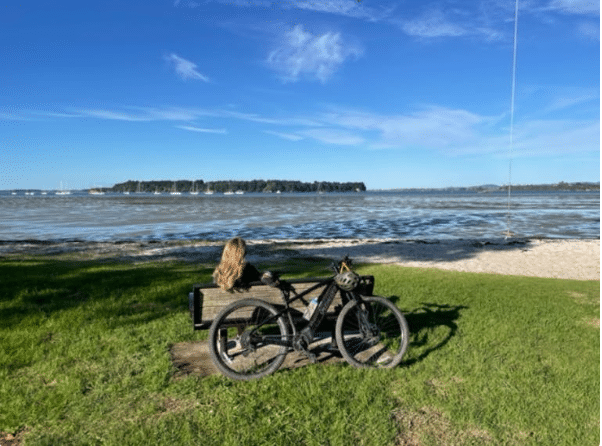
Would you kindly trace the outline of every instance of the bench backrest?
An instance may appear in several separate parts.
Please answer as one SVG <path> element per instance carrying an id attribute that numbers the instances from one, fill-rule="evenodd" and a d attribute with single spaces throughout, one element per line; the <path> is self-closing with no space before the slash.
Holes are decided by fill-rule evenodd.
<path id="1" fill-rule="evenodd" d="M 224 307 L 237 300 L 248 298 L 255 298 L 263 300 L 277 306 L 282 306 L 284 302 L 279 289 L 265 285 L 260 282 L 253 282 L 249 291 L 231 293 L 224 291 L 213 283 L 205 284 L 194 284 L 193 292 L 189 294 L 189 307 L 192 317 L 194 330 L 208 329 L 216 316 Z M 300 293 L 316 285 L 327 278 L 287 279 L 288 283 L 292 284 L 296 292 Z M 365 295 L 372 295 L 374 280 L 374 276 L 360 276 L 361 293 Z M 290 305 L 300 315 L 305 311 L 305 305 L 300 298 Z M 303 298 L 307 301 L 318 297 L 323 290 L 323 286 L 316 289 Z M 332 308 L 341 303 L 340 293 L 336 295 Z"/>

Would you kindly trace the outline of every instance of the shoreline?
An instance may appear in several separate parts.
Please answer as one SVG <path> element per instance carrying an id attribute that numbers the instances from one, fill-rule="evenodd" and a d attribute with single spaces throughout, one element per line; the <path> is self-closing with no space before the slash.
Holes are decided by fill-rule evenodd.
<path id="1" fill-rule="evenodd" d="M 371 263 L 394 264 L 402 266 L 472 272 L 582 280 L 600 280 L 600 239 L 568 239 L 530 238 L 510 239 L 498 238 L 493 239 L 421 240 L 399 239 L 287 239 L 247 240 L 247 259 L 251 262 L 267 263 L 284 261 L 290 258 L 319 258 L 337 260 L 348 254 L 356 263 Z M 53 256 L 72 260 L 117 261 L 142 263 L 152 261 L 180 261 L 218 264 L 224 241 L 198 241 L 192 240 L 170 241 L 100 241 L 66 240 L 60 241 L 24 240 L 20 241 L 0 241 L 0 259 L 13 259 L 25 256 Z"/>

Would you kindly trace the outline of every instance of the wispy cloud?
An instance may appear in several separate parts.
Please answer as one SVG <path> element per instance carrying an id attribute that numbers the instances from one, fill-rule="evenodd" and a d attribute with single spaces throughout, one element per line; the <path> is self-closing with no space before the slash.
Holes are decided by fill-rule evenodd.
<path id="1" fill-rule="evenodd" d="M 362 51 L 357 47 L 344 42 L 340 34 L 331 32 L 320 35 L 314 35 L 305 31 L 301 25 L 297 25 L 291 30 L 285 33 L 282 44 L 270 53 L 267 59 L 267 64 L 279 73 L 284 81 L 296 82 L 302 77 L 320 80 L 323 84 L 334 74 L 347 59 L 361 57 Z"/>
<path id="2" fill-rule="evenodd" d="M 585 22 L 580 24 L 577 28 L 579 34 L 587 39 L 594 41 L 600 41 L 600 26 L 599 22 Z"/>
<path id="3" fill-rule="evenodd" d="M 298 9 L 327 14 L 363 19 L 370 21 L 377 21 L 386 17 L 393 8 L 378 8 L 368 7 L 356 0 L 304 0 L 282 1 L 260 0 L 214 0 L 220 3 L 241 7 L 257 7 L 266 8 L 275 7 L 283 9 Z M 201 4 L 189 0 L 185 5 L 194 8 Z M 177 0 L 173 6 L 178 6 L 181 2 Z"/>
<path id="4" fill-rule="evenodd" d="M 600 122 L 589 120 L 567 120 L 534 120 L 517 124 L 514 129 L 514 141 L 511 155 L 509 150 L 510 144 L 508 134 L 482 135 L 476 143 L 460 146 L 455 150 L 455 155 L 478 154 L 491 154 L 498 158 L 507 158 L 511 156 L 515 158 L 559 156 L 570 154 L 599 152 L 600 140 Z"/>
<path id="5" fill-rule="evenodd" d="M 600 11 L 600 2 L 596 0 L 552 0 L 546 9 L 553 10 L 569 14 L 595 14 L 599 15 Z"/>
<path id="6" fill-rule="evenodd" d="M 34 112 L 48 117 L 89 117 L 109 120 L 132 121 L 191 121 L 200 117 L 211 116 L 215 113 L 201 109 L 171 108 L 128 106 L 119 110 L 101 109 L 72 108 L 67 110 L 58 112 L 54 111 L 50 112 Z"/>
<path id="7" fill-rule="evenodd" d="M 460 3 L 452 5 L 432 4 L 426 6 L 424 11 L 416 16 L 389 17 L 387 21 L 398 26 L 405 34 L 422 39 L 452 38 L 465 37 L 485 39 L 487 41 L 497 41 L 511 38 L 511 29 L 508 25 L 514 18 L 514 2 L 503 2 L 495 1 L 480 2 L 479 8 L 469 7 L 463 8 Z M 599 2 L 591 0 L 533 0 L 521 2 L 519 6 L 519 16 L 531 15 L 552 26 L 556 21 L 552 18 L 552 14 L 595 16 L 599 16 L 600 6 Z M 599 40 L 599 29 L 593 22 L 579 26 L 578 31 L 582 35 Z"/>
<path id="8" fill-rule="evenodd" d="M 371 7 L 367 7 L 356 0 L 335 0 L 319 1 L 310 0 L 306 1 L 299 1 L 288 3 L 281 3 L 284 5 L 291 5 L 288 7 L 293 7 L 306 10 L 325 13 L 365 19 L 372 21 L 376 21 L 385 17 L 389 13 L 387 10 L 379 11 Z"/>
<path id="9" fill-rule="evenodd" d="M 280 116 L 276 118 L 264 116 L 255 113 L 241 112 L 234 110 L 225 110 L 219 109 L 214 112 L 214 116 L 229 118 L 233 118 L 263 124 L 270 124 L 282 126 L 299 126 L 306 127 L 308 126 L 319 127 L 324 124 L 314 118 L 310 118 L 299 116 L 286 116 L 284 117 Z"/>
<path id="10" fill-rule="evenodd" d="M 177 74 L 184 80 L 191 79 L 200 80 L 205 82 L 209 82 L 209 78 L 198 71 L 196 64 L 181 57 L 173 53 L 172 52 L 169 56 L 165 56 L 165 60 L 172 64 Z"/>
<path id="11" fill-rule="evenodd" d="M 565 120 L 534 120 L 517 126 L 515 134 L 516 143 L 514 152 L 518 156 L 527 156 L 551 154 L 562 154 L 584 152 L 599 150 L 600 144 L 600 121 L 574 120 L 567 119 Z"/>
<path id="12" fill-rule="evenodd" d="M 200 118 L 233 119 L 261 124 L 283 126 L 319 127 L 324 124 L 316 119 L 299 116 L 271 117 L 249 112 L 243 112 L 231 109 L 215 108 L 177 107 L 162 107 L 124 106 L 115 109 L 103 108 L 79 108 L 71 107 L 53 110 L 17 110 L 13 111 L 0 109 L 0 120 L 30 120 L 38 118 L 94 118 L 106 120 L 135 121 L 184 121 L 190 123 Z"/>
<path id="13" fill-rule="evenodd" d="M 19 111 L 0 111 L 0 121 L 26 121 L 31 120 L 31 117 L 26 115 Z"/>
<path id="14" fill-rule="evenodd" d="M 266 130 L 264 133 L 276 136 L 283 139 L 291 141 L 299 141 L 304 139 L 304 137 L 297 134 L 291 133 L 286 133 Z"/>
<path id="15" fill-rule="evenodd" d="M 490 154 L 499 157 L 507 157 L 509 150 L 509 132 L 505 116 L 483 116 L 466 110 L 432 106 L 413 112 L 400 115 L 383 115 L 369 112 L 341 109 L 334 109 L 322 115 L 322 120 L 331 125 L 327 131 L 331 137 L 317 138 L 326 143 L 335 143 L 338 136 L 342 142 L 350 135 L 365 140 L 365 147 L 376 149 L 424 150 L 438 153 L 443 156 L 482 155 Z M 552 154 L 560 155 L 570 153 L 599 151 L 600 137 L 600 123 L 596 120 L 575 120 L 567 119 L 545 120 L 541 119 L 516 123 L 514 133 L 514 157 L 542 156 Z M 307 130 L 298 133 L 316 137 L 321 136 L 311 130 Z M 334 131 L 338 128 L 349 132 L 339 135 Z M 569 106 L 567 102 L 557 106 Z"/>
<path id="16" fill-rule="evenodd" d="M 596 91 L 576 91 L 571 94 L 566 94 L 553 100 L 543 111 L 547 113 L 555 112 L 579 105 L 594 102 L 599 103 L 600 98 Z"/>
<path id="17" fill-rule="evenodd" d="M 43 117 L 55 119 L 79 119 L 91 118 L 135 122 L 170 122 L 180 129 L 193 132 L 224 135 L 228 133 L 225 127 L 236 126 L 235 121 L 255 122 L 257 131 L 290 141 L 314 140 L 322 144 L 344 146 L 359 146 L 370 149 L 410 150 L 430 151 L 435 156 L 451 157 L 467 155 L 506 157 L 509 149 L 508 117 L 504 114 L 496 116 L 485 116 L 468 110 L 431 105 L 399 114 L 384 114 L 335 106 L 303 116 L 291 114 L 274 118 L 255 113 L 232 110 L 170 107 L 163 108 L 135 107 L 124 107 L 115 110 L 94 108 L 62 109 L 45 112 L 21 110 L 17 112 L 0 110 L 0 120 L 31 120 Z M 599 117 L 588 119 L 525 119 L 516 123 L 514 129 L 514 158 L 600 151 L 600 126 Z M 561 111 L 579 105 L 594 104 L 597 99 L 597 91 L 569 89 L 550 101 L 549 106 L 541 105 L 545 113 Z M 204 124 L 199 126 L 195 121 L 201 119 Z M 555 113 L 553 117 L 557 118 L 563 114 Z"/>
<path id="18" fill-rule="evenodd" d="M 227 130 L 225 129 L 204 128 L 194 127 L 196 126 L 182 125 L 177 125 L 176 127 L 180 129 L 196 132 L 203 133 L 223 134 L 227 134 Z"/>
<path id="19" fill-rule="evenodd" d="M 506 23 L 514 14 L 502 8 L 496 8 L 490 5 L 483 5 L 479 12 L 471 10 L 432 8 L 413 18 L 400 18 L 388 20 L 393 24 L 397 25 L 405 34 L 422 39 L 450 38 L 467 37 L 483 39 L 487 41 L 498 41 L 504 39 L 507 33 Z"/>
<path id="20" fill-rule="evenodd" d="M 366 112 L 360 112 L 352 110 L 336 110 L 324 115 L 325 121 L 350 129 L 357 129 L 371 131 L 375 131 L 378 137 L 371 139 L 370 148 L 418 146 L 432 148 L 444 148 L 456 143 L 467 142 L 475 139 L 477 134 L 477 127 L 490 125 L 495 118 L 480 116 L 465 110 L 452 109 L 432 106 L 425 109 L 403 115 L 382 115 Z"/>
<path id="21" fill-rule="evenodd" d="M 119 111 L 108 110 L 98 109 L 82 109 L 77 111 L 81 116 L 98 118 L 103 119 L 111 120 L 130 121 L 148 121 L 153 120 L 149 116 L 141 113 L 130 113 Z"/>
<path id="22" fill-rule="evenodd" d="M 454 37 L 466 35 L 468 32 L 464 27 L 450 22 L 440 10 L 431 11 L 416 19 L 405 21 L 400 24 L 402 30 L 409 35 L 424 38 L 447 37 Z"/>
<path id="23" fill-rule="evenodd" d="M 365 143 L 365 138 L 346 130 L 330 128 L 322 128 L 318 129 L 310 129 L 299 132 L 301 135 L 307 136 L 324 143 L 339 145 L 359 145 Z"/>
<path id="24" fill-rule="evenodd" d="M 195 108 L 169 107 L 165 108 L 151 107 L 139 107 L 131 106 L 126 108 L 129 110 L 135 110 L 147 117 L 150 120 L 184 121 L 191 121 L 200 117 L 207 116 L 213 116 L 214 112 L 207 110 Z"/>

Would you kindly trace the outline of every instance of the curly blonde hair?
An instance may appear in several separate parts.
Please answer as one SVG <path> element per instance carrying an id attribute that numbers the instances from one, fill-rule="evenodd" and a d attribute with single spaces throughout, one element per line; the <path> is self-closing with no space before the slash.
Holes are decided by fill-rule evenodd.
<path id="1" fill-rule="evenodd" d="M 242 276 L 245 265 L 246 245 L 245 241 L 239 237 L 234 237 L 225 244 L 220 263 L 213 272 L 213 276 L 214 282 L 224 290 L 232 292 L 236 281 Z"/>

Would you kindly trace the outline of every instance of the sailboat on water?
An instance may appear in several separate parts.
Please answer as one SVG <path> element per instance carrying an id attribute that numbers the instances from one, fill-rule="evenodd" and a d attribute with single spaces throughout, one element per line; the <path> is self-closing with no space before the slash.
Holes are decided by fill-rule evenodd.
<path id="1" fill-rule="evenodd" d="M 169 193 L 172 195 L 181 195 L 181 192 L 177 191 L 176 184 L 176 182 L 173 183 L 172 191 Z"/>
<path id="2" fill-rule="evenodd" d="M 63 188 L 63 184 L 61 180 L 60 185 L 60 190 L 55 192 L 56 195 L 69 195 L 72 193 L 68 190 L 66 190 Z"/>
<path id="3" fill-rule="evenodd" d="M 193 195 L 198 195 L 199 193 L 199 192 L 196 188 L 196 182 L 193 182 L 193 187 L 191 189 L 190 194 Z"/>

